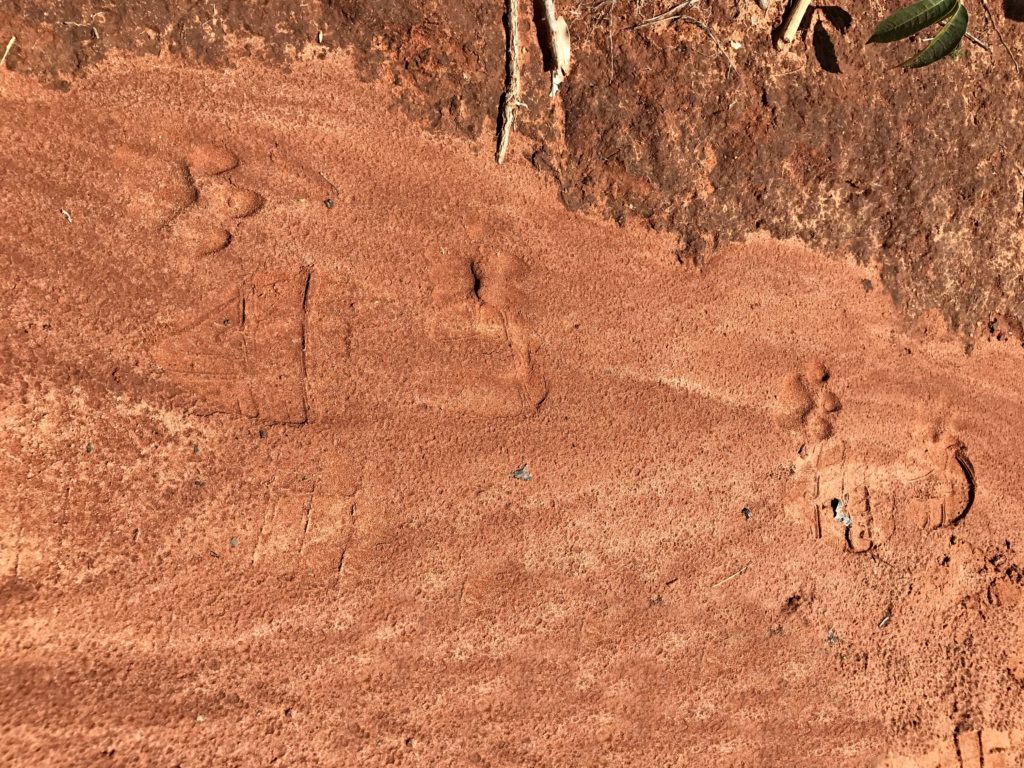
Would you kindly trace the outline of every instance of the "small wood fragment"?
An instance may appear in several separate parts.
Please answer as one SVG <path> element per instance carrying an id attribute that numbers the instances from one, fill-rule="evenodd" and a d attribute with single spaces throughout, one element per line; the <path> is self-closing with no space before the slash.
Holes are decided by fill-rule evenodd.
<path id="1" fill-rule="evenodd" d="M 7 57 L 16 41 L 16 36 L 12 36 L 9 41 L 1 58 L 0 59 L 0 68 L 4 65 Z"/>
<path id="2" fill-rule="evenodd" d="M 749 562 L 741 567 L 741 568 L 712 585 L 712 589 L 718 587 L 740 576 L 746 572 L 750 564 Z"/>
<path id="3" fill-rule="evenodd" d="M 555 96 L 563 80 L 569 73 L 571 65 L 571 53 L 569 32 L 567 23 L 563 17 L 557 16 L 553 0 L 544 0 L 545 21 L 549 38 L 547 42 L 549 47 L 548 56 L 550 63 L 551 82 L 550 97 Z"/>
<path id="4" fill-rule="evenodd" d="M 793 4 L 779 40 L 779 47 L 792 43 L 810 5 L 810 0 L 794 0 Z"/>

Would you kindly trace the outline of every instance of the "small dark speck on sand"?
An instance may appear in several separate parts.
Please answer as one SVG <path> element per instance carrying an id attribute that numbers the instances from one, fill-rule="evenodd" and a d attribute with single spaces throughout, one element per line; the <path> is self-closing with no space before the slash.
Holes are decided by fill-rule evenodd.
<path id="1" fill-rule="evenodd" d="M 752 511 L 748 507 L 744 507 L 742 510 L 743 517 L 747 520 L 750 520 L 752 516 Z"/>

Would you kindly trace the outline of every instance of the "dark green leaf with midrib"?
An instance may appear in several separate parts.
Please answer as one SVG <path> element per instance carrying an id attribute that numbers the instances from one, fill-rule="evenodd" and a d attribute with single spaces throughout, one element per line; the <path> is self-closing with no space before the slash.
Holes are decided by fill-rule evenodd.
<path id="1" fill-rule="evenodd" d="M 906 68 L 913 68 L 926 66 L 939 60 L 955 51 L 966 33 L 968 25 L 968 13 L 964 5 L 959 5 L 949 18 L 946 24 L 939 32 L 927 47 L 901 65 Z"/>
<path id="2" fill-rule="evenodd" d="M 960 0 L 919 0 L 919 1 L 898 11 L 885 19 L 878 25 L 869 39 L 868 43 L 879 43 L 892 42 L 906 38 L 945 18 L 954 12 Z"/>

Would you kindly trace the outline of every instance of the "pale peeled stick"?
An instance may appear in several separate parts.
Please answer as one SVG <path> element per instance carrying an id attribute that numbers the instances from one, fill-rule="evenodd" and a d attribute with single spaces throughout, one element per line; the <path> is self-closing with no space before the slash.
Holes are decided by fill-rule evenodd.
<path id="1" fill-rule="evenodd" d="M 552 83 L 550 94 L 552 98 L 557 94 L 558 88 L 570 71 L 571 65 L 571 52 L 569 31 L 567 23 L 563 17 L 556 15 L 553 0 L 545 0 L 544 5 L 547 24 L 551 34 L 551 43 L 554 67 L 551 71 Z"/>

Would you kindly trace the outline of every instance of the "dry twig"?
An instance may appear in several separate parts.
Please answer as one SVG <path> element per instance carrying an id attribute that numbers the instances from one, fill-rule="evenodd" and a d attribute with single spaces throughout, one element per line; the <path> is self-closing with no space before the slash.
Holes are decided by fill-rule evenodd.
<path id="1" fill-rule="evenodd" d="M 498 145 L 496 153 L 496 160 L 500 165 L 506 157 L 514 124 L 516 107 L 520 106 L 521 82 L 519 56 L 519 28 L 518 24 L 519 8 L 518 0 L 506 0 L 507 49 L 506 54 L 506 86 L 502 99 L 499 127 Z"/>
<path id="2" fill-rule="evenodd" d="M 712 585 L 712 589 L 724 584 L 732 580 L 745 573 L 749 567 L 750 563 L 749 562 L 736 571 Z"/>
<path id="3" fill-rule="evenodd" d="M 635 25 L 632 29 L 638 29 L 664 22 L 675 21 L 681 17 L 683 11 L 695 5 L 698 0 L 685 0 L 662 13 L 647 19 Z"/>
<path id="4" fill-rule="evenodd" d="M 555 96 L 561 83 L 568 74 L 571 66 L 571 56 L 569 32 L 567 23 L 564 18 L 557 16 L 553 0 L 543 0 L 548 51 L 546 51 L 547 67 L 551 74 L 551 81 L 550 98 Z M 542 45 L 546 42 L 542 38 Z"/>
<path id="5" fill-rule="evenodd" d="M 792 43 L 810 5 L 810 0 L 794 0 L 791 10 L 778 42 L 780 47 Z"/>
<path id="6" fill-rule="evenodd" d="M 0 68 L 4 65 L 7 57 L 13 46 L 16 41 L 16 37 L 12 36 L 7 45 L 2 57 L 0 57 Z"/>
<path id="7" fill-rule="evenodd" d="M 709 25 L 705 22 L 690 16 L 680 16 L 678 20 L 692 25 L 703 31 L 706 35 L 713 43 L 721 56 L 725 59 L 729 72 L 733 71 L 734 65 L 724 45 L 711 29 Z"/>
<path id="8" fill-rule="evenodd" d="M 705 21 L 684 14 L 683 11 L 696 5 L 699 0 L 684 0 L 661 14 L 647 19 L 633 26 L 634 30 L 665 22 L 670 23 L 678 21 L 695 26 L 702 31 L 712 41 L 720 55 L 725 59 L 730 74 L 734 69 L 734 65 L 724 45 Z"/>
<path id="9" fill-rule="evenodd" d="M 981 0 L 982 5 L 985 10 L 990 22 L 995 30 L 1002 46 L 1008 54 L 1014 66 L 1017 76 L 1021 77 L 1021 68 L 1015 56 L 1003 36 L 995 20 L 987 0 Z"/>

